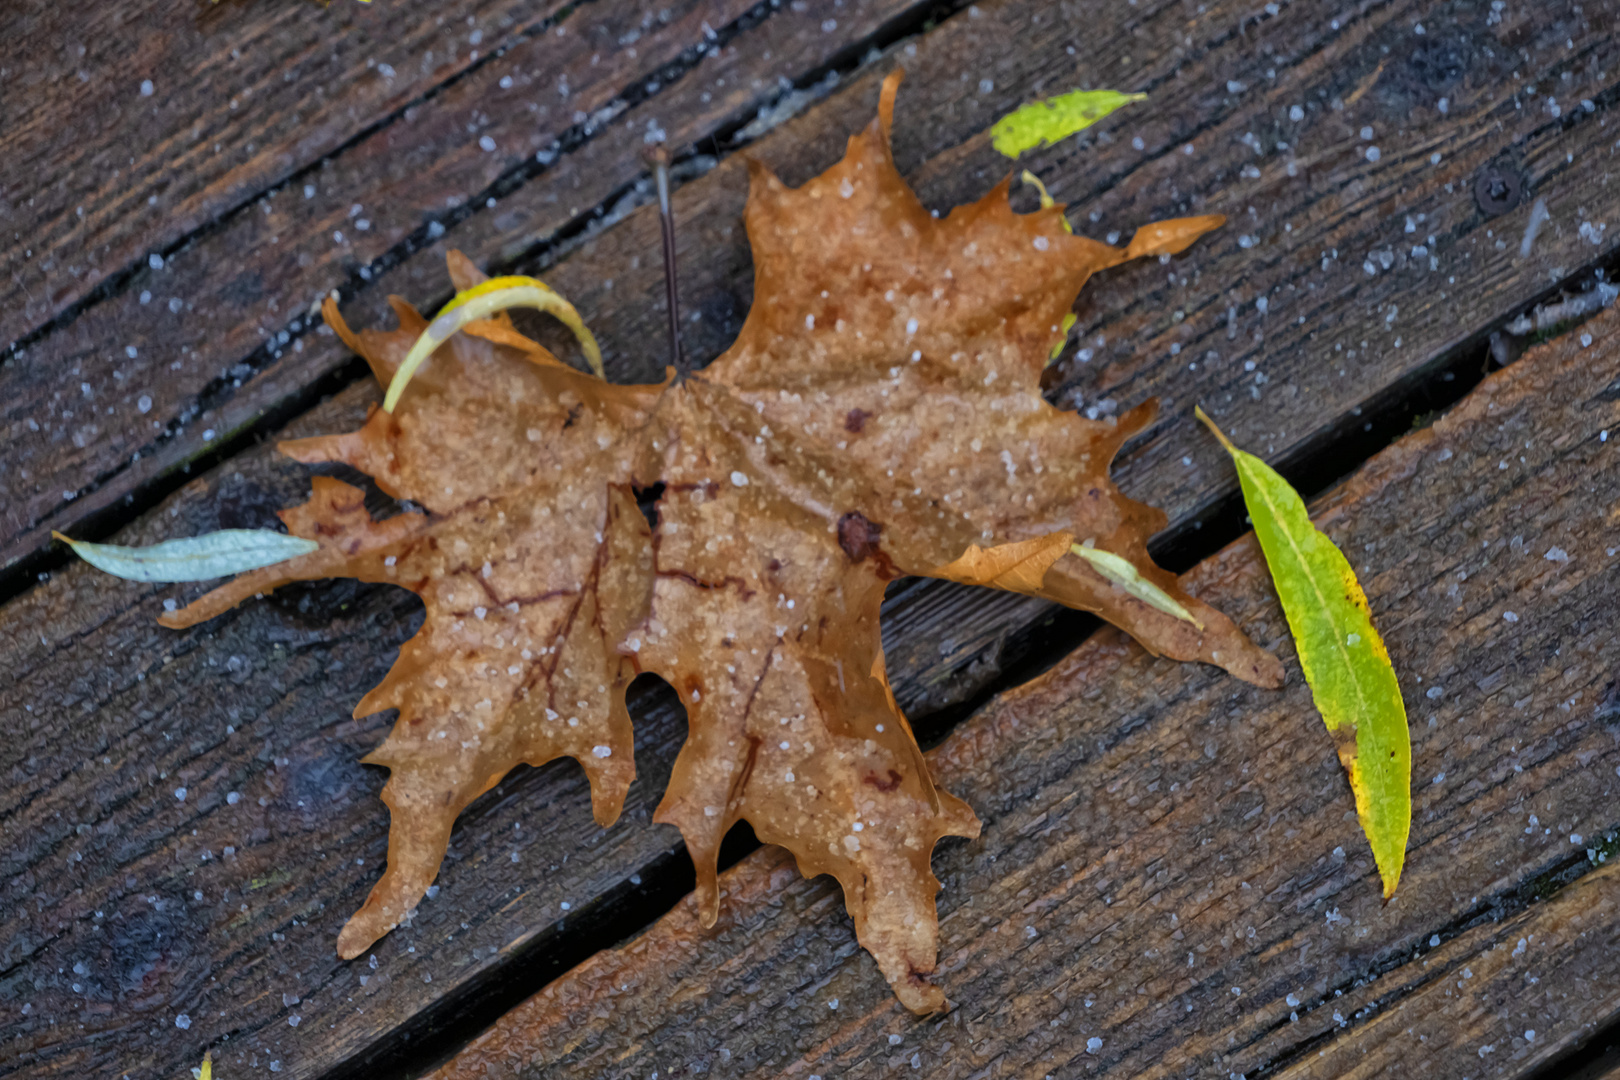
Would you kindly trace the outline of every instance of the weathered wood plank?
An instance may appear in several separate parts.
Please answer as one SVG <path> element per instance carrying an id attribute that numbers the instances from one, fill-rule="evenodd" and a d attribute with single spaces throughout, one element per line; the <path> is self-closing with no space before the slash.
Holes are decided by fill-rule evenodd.
<path id="1" fill-rule="evenodd" d="M 420 621 L 419 604 L 391 589 L 300 590 L 229 616 L 199 635 L 174 635 L 152 623 L 162 597 L 178 594 L 107 581 L 76 568 L 0 610 L 10 683 L 4 700 L 7 729 L 19 735 L 0 752 L 5 850 L 0 868 L 0 992 L 6 1072 L 162 1077 L 228 1037 L 233 1067 L 271 1065 L 294 1077 L 317 1076 L 540 938 L 565 932 L 561 903 L 587 908 L 672 845 L 647 820 L 685 730 L 677 707 L 652 713 L 639 731 L 637 786 L 620 825 L 603 832 L 591 820 L 587 786 L 575 766 L 521 770 L 463 818 L 471 846 L 458 837 L 439 879 L 440 894 L 373 952 L 378 964 L 339 962 L 333 944 L 337 924 L 360 903 L 383 865 L 387 814 L 377 798 L 381 778 L 357 760 L 387 730 L 387 714 L 349 722 L 355 688 L 377 682 Z M 275 508 L 308 491 L 308 473 L 264 447 L 196 482 L 127 534 L 138 543 L 169 529 L 268 524 Z M 305 418 L 294 430 L 312 433 L 354 425 L 376 394 L 356 387 Z"/>
<path id="2" fill-rule="evenodd" d="M 413 626 L 409 609 L 395 601 L 321 590 L 304 594 L 314 616 L 245 614 L 224 641 L 209 630 L 176 648 L 176 638 L 146 626 L 153 594 L 137 591 L 105 600 L 107 583 L 72 571 L 7 613 L 7 672 L 28 668 L 40 713 L 20 716 L 11 730 L 31 730 L 30 737 L 7 750 L 6 774 L 16 780 L 15 808 L 5 811 L 8 835 L 27 837 L 27 845 L 7 843 L 11 867 L 29 865 L 32 881 L 1 939 L 20 943 L 3 965 L 8 992 L 39 978 L 51 992 L 9 1001 L 37 1001 L 38 1028 L 21 1019 L 34 1048 L 45 1048 L 54 1063 L 117 1063 L 116 1052 L 128 1053 L 139 1070 L 164 1068 L 225 1030 L 242 1032 L 232 1049 L 310 1076 L 444 994 L 499 966 L 511 950 L 546 933 L 565 933 L 556 905 L 610 894 L 647 854 L 671 851 L 673 837 L 646 849 L 616 848 L 589 824 L 581 785 L 571 769 L 543 770 L 514 779 L 489 801 L 473 811 L 456 844 L 463 852 L 464 876 L 445 878 L 445 911 L 424 911 L 413 931 L 387 946 L 388 982 L 377 976 L 361 992 L 357 970 L 342 969 L 328 954 L 336 927 L 362 896 L 378 865 L 384 822 L 373 797 L 381 778 L 351 762 L 379 736 L 375 720 L 359 725 L 333 723 L 386 666 L 391 648 Z M 219 874 L 203 881 L 206 899 L 262 881 L 246 898 L 262 905 L 233 927 L 224 914 L 177 948 L 146 973 L 155 933 L 170 934 L 177 907 L 170 905 L 164 925 L 145 895 L 182 903 L 193 880 L 168 862 L 194 827 L 200 834 L 189 841 L 220 855 L 225 844 L 236 844 L 239 872 L 226 872 L 223 859 L 183 868 Z M 173 503 L 183 513 L 167 520 L 149 518 L 129 535 L 156 536 L 208 527 L 230 515 L 257 515 L 253 523 L 304 490 L 303 473 L 274 474 L 243 462 L 244 486 L 232 489 L 233 467 L 220 470 L 205 488 Z M 846 131 L 870 117 L 869 84 L 864 82 L 764 145 L 784 167 L 808 171 L 830 159 Z M 728 190 L 731 217 L 722 223 L 722 199 L 709 217 L 695 217 L 704 190 L 694 183 L 683 197 L 683 234 L 703 237 L 687 262 L 701 278 L 723 236 L 728 251 L 738 252 L 739 235 L 724 236 L 723 227 L 734 227 L 742 189 Z M 235 655 L 254 668 L 247 682 L 226 692 L 272 734 L 268 761 L 258 761 L 262 740 L 245 748 L 220 734 L 232 720 L 218 709 L 217 678 L 243 674 L 224 666 Z M 162 771 L 179 774 L 217 776 L 238 785 L 252 821 L 232 820 L 217 801 L 175 800 Z M 970 35 L 946 25 L 917 44 L 919 56 L 937 63 L 932 83 L 913 78 L 903 110 L 930 90 L 960 79 L 934 50 L 955 49 L 958 66 Z M 645 790 L 638 785 L 643 812 L 662 785 L 659 754 L 679 740 L 679 717 L 649 720 L 652 746 L 640 749 Z M 697 310 L 739 313 L 746 294 L 746 261 L 719 275 L 728 292 L 706 285 L 697 295 Z M 626 254 L 619 267 L 657 250 L 643 219 L 610 231 L 587 257 L 607 259 L 622 235 Z M 656 295 L 655 277 L 632 277 L 623 341 L 634 341 L 646 319 L 657 334 L 658 308 L 636 314 L 645 299 Z M 352 424 L 368 391 L 356 390 L 301 424 L 300 431 L 335 430 Z M 1143 311 L 1153 294 L 1151 273 L 1112 279 L 1109 303 L 1140 291 L 1144 299 L 1121 303 L 1121 311 Z M 114 784 L 94 770 L 95 750 L 116 737 L 128 776 Z M 104 972 L 96 1001 L 86 1002 L 71 992 L 71 965 L 81 961 Z M 93 916 L 74 921 L 99 899 L 110 916 L 125 915 L 128 933 L 96 931 Z M 1241 425 L 1265 431 L 1271 402 L 1241 403 L 1247 411 L 1228 414 Z M 186 995 L 221 956 L 219 984 L 205 1007 Z M 529 834 L 536 801 L 558 815 L 556 835 L 537 838 Z M 317 819 L 296 803 L 312 790 L 337 801 L 329 818 Z M 282 1006 L 280 993 L 298 993 L 295 969 L 320 986 L 297 1006 Z M 509 866 L 509 825 L 524 824 L 523 863 Z M 95 865 L 67 864 L 68 874 L 36 860 L 59 850 L 65 860 L 77 851 Z M 172 1004 L 189 1009 L 193 1027 L 180 1032 L 162 1012 Z M 52 640 L 71 640 L 35 651 L 31 631 L 50 619 Z M 334 837 L 354 847 L 320 861 L 313 847 Z M 941 145 L 981 130 L 960 117 L 961 127 L 942 129 Z M 1135 493 L 1162 502 L 1156 475 L 1145 474 Z M 534 864 L 561 867 L 548 885 L 535 886 Z M 787 143 L 807 135 L 813 136 L 802 160 L 787 154 Z M 348 597 L 353 611 L 334 613 L 321 597 Z M 71 827 L 88 823 L 102 847 L 95 849 Z M 1334 413 L 1312 413 L 1312 431 L 1332 426 Z M 59 783 L 65 788 L 35 809 L 45 783 Z M 271 1058 L 277 1037 L 298 1056 Z M 314 922 L 293 927 L 287 913 L 306 911 Z M 1193 491 L 1190 506 L 1209 502 L 1213 488 Z M 354 857 L 366 858 L 370 867 L 333 867 Z M 427 278 L 407 291 L 419 296 L 435 287 Z M 448 953 L 461 946 L 485 950 L 481 957 Z M 925 153 L 914 142 L 901 150 L 915 161 Z M 1205 467 L 1198 474 L 1215 484 L 1225 476 Z M 1110 308 L 1099 303 L 1087 317 L 1097 322 Z M 297 1030 L 284 1028 L 293 1013 L 305 1018 Z M 601 863 L 590 864 L 589 852 L 605 847 Z M 206 1008 L 229 1015 L 198 1020 Z M 151 1009 L 131 1019 L 132 1002 Z M 341 674 L 325 670 L 333 662 L 345 663 Z M 413 941 L 423 945 L 416 955 L 405 951 Z M 111 1001 L 124 1012 L 113 1022 Z M 947 170 L 949 183 L 968 183 Z M 1004 26 L 990 37 L 1012 37 Z M 114 832 L 131 838 L 114 844 Z M 254 810 L 261 796 L 271 805 Z"/>
<path id="3" fill-rule="evenodd" d="M 36 0 L 8 5 L 0 48 L 0 79 L 6 82 L 0 156 L 0 342 L 11 342 L 41 328 L 103 283 L 174 247 L 238 206 L 299 174 L 368 129 L 542 30 L 566 4 L 556 0 L 537 5 L 506 0 L 463 0 L 424 12 L 409 5 L 348 3 L 192 6 L 146 1 L 87 11 Z"/>
<path id="4" fill-rule="evenodd" d="M 684 146 L 713 136 L 782 94 L 777 79 L 815 71 L 918 4 L 916 0 L 826 0 L 777 8 L 757 0 L 682 0 L 654 15 L 631 3 L 583 5 L 548 34 L 525 37 L 291 184 L 275 189 L 40 341 L 0 370 L 0 394 L 8 398 L 6 479 L 0 490 L 0 567 L 48 541 L 47 522 L 68 523 L 115 505 L 139 485 L 183 464 L 348 362 L 343 349 L 308 350 L 311 306 L 333 289 L 362 292 L 375 318 L 388 291 L 406 292 L 423 302 L 448 293 L 441 262 L 447 245 L 458 243 L 485 262 L 507 250 L 534 247 L 585 221 L 643 173 L 648 135 L 659 131 Z M 396 264 L 419 246 L 435 271 L 426 287 L 397 272 Z M 656 369 L 654 357 L 637 348 L 638 373 Z M 524 199 L 512 199 L 505 189 L 521 182 Z"/>
<path id="5" fill-rule="evenodd" d="M 1345 416 L 1548 286 L 1550 280 L 1613 251 L 1609 147 L 1605 110 L 1615 84 L 1616 41 L 1604 31 L 1613 3 L 1541 7 L 1489 23 L 1468 4 L 1406 0 L 1325 24 L 1302 5 L 1259 18 L 1236 0 L 1197 11 L 1173 0 L 1103 13 L 1011 0 L 948 20 L 756 147 L 792 181 L 827 165 L 850 130 L 870 118 L 879 73 L 899 61 L 912 72 L 901 107 L 897 150 L 929 201 L 944 205 L 974 197 L 1005 170 L 983 138 L 989 120 L 1027 97 L 1069 86 L 1079 70 L 1154 91 L 1151 112 L 1109 123 L 1103 133 L 1034 160 L 1085 229 L 1101 236 L 1165 214 L 1222 209 L 1234 225 L 1185 269 L 1128 268 L 1101 282 L 1079 311 L 1088 361 L 1072 365 L 1072 398 L 1101 411 L 1158 392 L 1177 413 L 1197 397 L 1217 407 L 1236 394 L 1264 394 L 1268 420 L 1237 434 L 1284 455 L 1306 449 L 1318 399 Z M 280 193 L 165 268 L 174 285 L 143 307 L 134 288 L 111 298 L 1 371 L 17 483 L 0 514 L 0 565 L 37 550 L 49 533 L 107 508 L 205 449 L 205 434 L 234 432 L 345 362 L 338 351 L 306 350 L 305 305 L 337 284 L 355 290 L 358 322 L 378 311 L 387 290 L 423 299 L 444 294 L 440 252 L 452 242 L 486 263 L 552 240 L 636 178 L 635 152 L 651 120 L 677 146 L 696 145 L 765 98 L 749 82 L 800 42 L 789 70 L 810 70 L 837 51 L 813 52 L 823 11 L 813 5 L 781 44 L 733 42 L 756 66 L 726 80 L 738 96 L 717 109 L 704 67 L 621 115 L 561 164 L 484 207 L 465 205 L 444 237 L 410 257 L 395 252 L 447 198 L 476 194 L 467 166 L 428 167 L 426 179 L 396 178 L 386 165 L 417 139 L 419 162 L 469 153 L 452 91 L 424 105 L 420 122 L 398 125 L 337 158 L 307 211 L 297 190 Z M 640 212 L 552 269 L 553 247 L 513 268 L 547 270 L 601 331 L 616 377 L 650 377 L 663 362 L 656 226 Z M 730 159 L 680 192 L 691 353 L 703 361 L 728 343 L 750 298 L 751 272 L 737 219 L 743 167 Z M 1517 255 L 1530 203 L 1488 220 L 1472 195 L 1479 169 L 1507 156 L 1553 215 L 1527 260 Z M 1142 450 L 1147 466 L 1177 480 L 1184 499 L 1218 461 L 1153 437 Z M 82 383 L 89 385 L 99 416 L 60 416 Z M 362 239 L 343 223 L 355 202 L 376 219 Z M 529 136 L 509 134 L 514 117 L 488 116 L 498 147 Z M 192 306 L 181 320 L 162 305 L 171 292 Z M 380 259 L 369 284 L 357 271 Z M 598 88 L 605 108 L 618 89 Z"/>
<path id="6" fill-rule="evenodd" d="M 1346 1015 L 1373 1004 L 1353 1037 L 1332 1039 L 1319 1054 L 1305 1054 L 1285 1073 L 1291 1077 L 1353 1078 L 1434 1074 L 1517 1075 L 1583 1040 L 1596 1025 L 1613 1021 L 1620 991 L 1620 866 L 1609 865 L 1574 882 L 1547 902 L 1525 909 L 1506 921 L 1484 923 L 1417 960 L 1408 995 L 1393 1001 L 1372 995 L 1334 1003 Z M 1421 1069 L 1425 1062 L 1445 1062 L 1444 1069 Z"/>
<path id="7" fill-rule="evenodd" d="M 182 636 L 153 624 L 163 600 L 198 593 L 118 582 L 76 565 L 0 610 L 0 650 L 9 677 L 0 716 L 16 737 L 0 748 L 0 836 L 0 1038 L 9 1048 L 0 1073 L 42 1074 L 70 1068 L 138 1077 L 165 1075 L 228 1036 L 234 1065 L 277 1062 L 288 1076 L 314 1076 L 402 1031 L 447 995 L 463 993 L 575 930 L 566 909 L 585 918 L 636 887 L 634 877 L 682 851 L 677 834 L 649 823 L 685 731 L 683 713 L 665 694 L 642 694 L 636 703 L 638 777 L 621 823 L 605 833 L 592 823 L 588 787 L 570 762 L 517 773 L 463 815 L 434 899 L 374 951 L 380 966 L 339 963 L 334 952 L 335 931 L 363 898 L 383 866 L 388 815 L 377 797 L 384 777 L 357 760 L 379 741 L 391 717 L 346 720 L 361 688 L 378 682 L 420 620 L 420 604 L 401 592 L 331 583 L 290 591 Z M 175 532 L 274 525 L 273 511 L 307 495 L 308 472 L 263 446 L 213 470 L 118 538 L 141 544 Z M 890 662 L 898 693 L 923 715 L 951 658 L 919 648 Z M 357 385 L 300 420 L 283 434 L 293 437 L 354 427 L 378 393 Z M 901 629 L 939 624 L 943 633 L 962 633 L 948 605 L 904 616 Z"/>
<path id="8" fill-rule="evenodd" d="M 941 976 L 956 1007 L 941 1019 L 908 1016 L 855 942 L 830 879 L 802 881 L 783 852 L 764 848 L 728 872 L 721 924 L 704 932 L 689 900 L 628 947 L 598 955 L 511 1013 L 437 1076 L 736 1075 L 869 1077 L 920 1067 L 931 1077 L 1078 1075 L 1105 1070 L 1142 1077 L 1293 1075 L 1514 1076 L 1582 1038 L 1592 1023 L 1620 1015 L 1620 882 L 1609 869 L 1539 899 L 1620 845 L 1620 747 L 1613 734 L 1620 635 L 1611 617 L 1620 583 L 1620 316 L 1612 314 L 1491 378 L 1450 415 L 1382 452 L 1318 506 L 1317 521 L 1351 557 L 1373 602 L 1410 703 L 1417 775 L 1412 842 L 1400 891 L 1386 907 L 1337 760 L 1296 671 L 1279 694 L 1152 658 L 1113 630 L 1095 636 L 1045 677 L 1005 695 L 956 730 L 930 757 L 941 784 L 973 804 L 986 825 L 980 840 L 942 845 L 934 864 L 943 881 Z M 1198 590 L 1286 654 L 1286 629 L 1250 537 L 1190 573 Z"/>

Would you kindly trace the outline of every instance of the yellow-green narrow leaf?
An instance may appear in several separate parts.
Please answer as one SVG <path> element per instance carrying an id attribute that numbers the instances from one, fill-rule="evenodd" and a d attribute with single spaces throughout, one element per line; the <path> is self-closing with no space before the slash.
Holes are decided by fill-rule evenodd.
<path id="1" fill-rule="evenodd" d="M 1199 408 L 1196 415 L 1217 437 L 1236 463 L 1244 499 L 1290 628 L 1307 683 L 1349 777 L 1360 822 L 1370 844 L 1387 899 L 1394 893 L 1401 874 L 1410 827 L 1411 744 L 1401 691 L 1384 644 L 1373 625 L 1364 592 L 1343 553 L 1312 524 L 1301 496 L 1262 460 L 1235 447 Z"/>
<path id="2" fill-rule="evenodd" d="M 1076 90 L 1055 97 L 1025 105 L 997 121 L 991 128 L 992 145 L 1005 156 L 1015 159 L 1024 152 L 1045 144 L 1054 144 L 1102 119 L 1124 105 L 1146 99 L 1145 94 L 1103 90 Z"/>

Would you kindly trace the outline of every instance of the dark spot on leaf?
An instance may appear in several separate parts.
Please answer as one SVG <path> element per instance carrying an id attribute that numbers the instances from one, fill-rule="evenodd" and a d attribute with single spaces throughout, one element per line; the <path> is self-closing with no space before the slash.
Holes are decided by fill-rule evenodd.
<path id="1" fill-rule="evenodd" d="M 881 778 L 871 773 L 866 774 L 863 779 L 866 784 L 874 787 L 883 792 L 891 792 L 897 789 L 901 782 L 902 777 L 895 769 L 889 769 L 886 778 Z"/>
<path id="2" fill-rule="evenodd" d="M 639 487 L 635 489 L 639 509 L 645 518 L 650 529 L 656 530 L 658 523 L 658 505 L 664 494 L 665 485 L 662 481 L 646 487 Z"/>
<path id="3" fill-rule="evenodd" d="M 857 408 L 849 411 L 845 417 L 844 424 L 846 431 L 853 434 L 857 434 L 863 431 L 866 420 L 871 414 L 864 410 Z"/>
<path id="4" fill-rule="evenodd" d="M 857 511 L 851 511 L 840 518 L 837 529 L 840 546 L 852 561 L 858 563 L 876 553 L 880 547 L 881 525 L 873 522 Z"/>

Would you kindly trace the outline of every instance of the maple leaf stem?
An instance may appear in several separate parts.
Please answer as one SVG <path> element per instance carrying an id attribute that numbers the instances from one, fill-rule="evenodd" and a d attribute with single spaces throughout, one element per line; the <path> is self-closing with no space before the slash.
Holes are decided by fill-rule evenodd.
<path id="1" fill-rule="evenodd" d="M 685 373 L 680 342 L 677 262 L 669 170 L 669 153 L 660 146 L 650 151 L 647 156 L 654 169 L 658 197 L 666 288 L 670 361 L 680 375 Z"/>

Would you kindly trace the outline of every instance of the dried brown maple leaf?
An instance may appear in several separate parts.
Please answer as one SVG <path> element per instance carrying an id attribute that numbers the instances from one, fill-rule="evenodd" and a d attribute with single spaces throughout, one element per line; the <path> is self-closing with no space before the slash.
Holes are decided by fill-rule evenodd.
<path id="1" fill-rule="evenodd" d="M 614 820 L 634 772 L 624 690 L 636 671 L 653 671 L 672 683 L 688 711 L 689 733 L 655 820 L 679 826 L 697 867 L 700 898 L 713 923 L 719 841 L 738 819 L 795 854 L 802 873 L 837 876 L 860 939 L 906 1006 L 921 1012 L 941 1008 L 931 851 L 941 836 L 978 834 L 971 809 L 935 786 L 886 679 L 878 615 L 886 582 L 911 573 L 1024 592 L 1103 615 L 1159 654 L 1214 663 L 1253 683 L 1279 685 L 1281 665 L 1150 561 L 1144 544 L 1164 515 L 1121 496 L 1106 474 L 1117 448 L 1152 418 L 1151 404 L 1105 424 L 1054 409 L 1040 397 L 1039 376 L 1064 314 L 1090 273 L 1133 257 L 1177 253 L 1221 220 L 1201 217 L 1147 226 L 1122 250 L 1068 234 L 1060 206 L 1014 215 L 1003 183 L 979 202 L 934 219 L 895 170 L 887 137 L 899 75 L 885 82 L 878 120 L 850 141 L 843 161 L 797 190 L 755 162 L 746 221 L 756 261 L 756 300 L 736 345 L 701 372 L 656 386 L 613 386 L 564 366 L 497 316 L 442 346 L 392 414 L 377 409 L 359 432 L 284 445 L 298 461 L 347 461 L 427 512 L 372 522 L 355 488 L 321 477 L 311 502 L 282 514 L 292 532 L 322 544 L 315 553 L 240 577 L 163 622 L 187 627 L 286 581 L 342 576 L 399 584 L 423 596 L 428 617 L 383 684 L 359 702 L 357 716 L 396 706 L 401 714 L 388 740 L 366 760 L 392 769 L 383 795 L 392 813 L 387 872 L 338 939 L 342 956 L 358 956 L 415 906 L 437 872 L 456 814 L 515 765 L 573 756 L 588 770 L 599 822 Z M 398 299 L 399 331 L 352 334 L 330 303 L 326 317 L 386 385 L 427 322 Z M 1076 541 L 1125 559 L 1138 588 L 1124 589 L 1071 549 Z M 635 491 L 664 484 L 652 531 L 636 508 Z M 449 268 L 459 290 L 482 277 L 454 253 Z M 1165 599 L 1169 612 L 1139 598 L 1144 588 Z"/>

